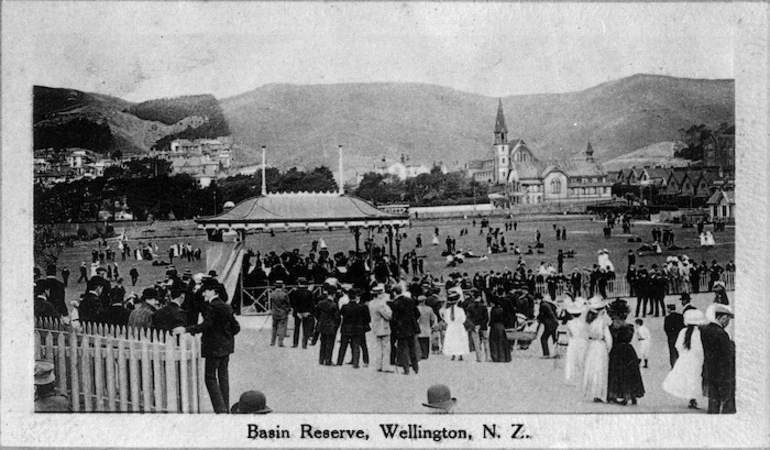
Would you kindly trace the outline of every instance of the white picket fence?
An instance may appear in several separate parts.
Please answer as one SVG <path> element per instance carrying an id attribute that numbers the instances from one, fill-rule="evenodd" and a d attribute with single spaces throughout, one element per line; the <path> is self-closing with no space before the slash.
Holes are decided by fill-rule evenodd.
<path id="1" fill-rule="evenodd" d="M 166 332 L 128 327 L 117 327 L 100 324 L 87 324 L 81 331 L 76 331 L 58 321 L 49 319 L 35 319 L 35 358 L 54 362 L 57 388 L 69 397 L 74 412 L 137 412 L 150 413 L 169 412 L 200 413 L 200 393 L 203 376 L 203 366 L 201 358 L 200 338 L 184 334 L 176 337 Z"/>

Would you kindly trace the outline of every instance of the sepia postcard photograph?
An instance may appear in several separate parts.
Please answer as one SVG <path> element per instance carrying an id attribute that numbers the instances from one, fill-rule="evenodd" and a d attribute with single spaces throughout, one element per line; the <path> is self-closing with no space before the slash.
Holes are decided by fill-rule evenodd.
<path id="1" fill-rule="evenodd" d="M 2 189 L 0 442 L 3 446 L 190 447 L 764 447 L 768 445 L 768 225 L 767 4 L 763 2 L 646 3 L 218 2 L 5 1 L 2 10 Z"/>

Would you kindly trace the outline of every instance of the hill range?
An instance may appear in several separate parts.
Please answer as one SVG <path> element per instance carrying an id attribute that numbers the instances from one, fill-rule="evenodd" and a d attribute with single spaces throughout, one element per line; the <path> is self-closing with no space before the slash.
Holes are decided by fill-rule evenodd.
<path id="1" fill-rule="evenodd" d="M 34 117 L 36 129 L 76 117 L 108 126 L 115 138 L 110 145 L 130 153 L 146 152 L 159 139 L 173 137 L 200 127 L 199 135 L 216 134 L 229 127 L 235 146 L 235 164 L 242 166 L 258 163 L 260 145 L 268 148 L 269 164 L 284 168 L 296 166 L 308 168 L 323 164 L 335 167 L 339 143 L 345 147 L 346 167 L 361 172 L 380 164 L 383 156 L 389 164 L 405 154 L 413 164 L 445 163 L 450 169 L 460 168 L 468 160 L 486 158 L 491 146 L 498 99 L 433 85 L 402 83 L 301 85 L 266 85 L 252 91 L 218 101 L 218 106 L 212 105 L 211 96 L 186 97 L 182 110 L 191 115 L 182 119 L 178 114 L 152 114 L 154 105 L 168 106 L 169 100 L 133 104 L 117 98 L 66 89 L 35 87 Z M 680 129 L 700 124 L 735 123 L 734 80 L 706 80 L 647 75 L 635 75 L 574 93 L 513 96 L 502 98 L 510 139 L 524 139 L 540 159 L 562 158 L 581 153 L 590 140 L 598 159 L 607 162 L 657 143 L 656 151 L 647 150 L 629 157 L 635 161 L 665 159 L 668 147 L 660 143 L 677 141 Z M 169 118 L 180 119 L 172 124 L 151 119 Z M 196 100 L 206 109 L 195 112 Z"/>

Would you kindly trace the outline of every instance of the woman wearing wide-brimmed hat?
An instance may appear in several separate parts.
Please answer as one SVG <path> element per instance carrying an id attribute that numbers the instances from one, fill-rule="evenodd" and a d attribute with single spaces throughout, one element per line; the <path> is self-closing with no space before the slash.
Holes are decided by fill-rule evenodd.
<path id="1" fill-rule="evenodd" d="M 619 298 L 612 302 L 608 307 L 607 313 L 612 320 L 609 330 L 612 335 L 612 348 L 609 355 L 608 382 L 608 402 L 626 405 L 630 400 L 633 405 L 637 404 L 637 399 L 643 397 L 645 392 L 641 375 L 638 356 L 631 343 L 634 335 L 634 326 L 625 322 L 630 310 L 625 300 Z"/>
<path id="2" fill-rule="evenodd" d="M 684 323 L 686 327 L 680 331 L 675 346 L 680 354 L 673 368 L 663 381 L 662 387 L 666 392 L 677 397 L 689 400 L 688 408 L 697 409 L 697 398 L 702 397 L 703 393 L 702 373 L 703 369 L 704 356 L 699 326 L 707 323 L 705 315 L 700 310 L 690 309 L 684 315 Z"/>
<path id="3" fill-rule="evenodd" d="M 585 317 L 588 329 L 588 343 L 584 365 L 583 382 L 583 392 L 585 397 L 592 398 L 594 402 L 603 402 L 607 395 L 607 385 L 609 353 L 612 346 L 612 336 L 608 328 L 607 321 L 604 311 L 605 305 L 603 300 L 598 296 L 594 296 L 589 301 L 587 305 L 588 310 Z"/>
<path id="4" fill-rule="evenodd" d="M 566 325 L 568 341 L 565 357 L 565 380 L 567 384 L 576 385 L 581 378 L 588 344 L 588 324 L 586 323 L 585 316 L 587 309 L 585 301 L 582 297 L 578 297 L 565 306 L 565 312 L 571 316 L 571 318 Z"/>
<path id="5" fill-rule="evenodd" d="M 464 354 L 469 353 L 469 345 L 468 334 L 465 327 L 466 316 L 465 312 L 458 304 L 461 295 L 455 290 L 448 291 L 447 307 L 440 311 L 442 319 L 447 325 L 444 341 L 443 354 L 447 355 L 451 355 L 453 361 L 457 357 L 462 360 Z"/>

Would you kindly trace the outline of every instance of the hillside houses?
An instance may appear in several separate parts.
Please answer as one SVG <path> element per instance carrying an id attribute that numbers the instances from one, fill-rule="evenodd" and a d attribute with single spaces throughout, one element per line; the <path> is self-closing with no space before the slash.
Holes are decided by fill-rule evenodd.
<path id="1" fill-rule="evenodd" d="M 639 168 L 635 167 L 624 169 L 612 174 L 612 178 L 615 182 L 615 189 L 638 193 L 642 196 L 647 187 L 654 188 L 661 203 L 692 203 L 702 205 L 716 193 L 720 191 L 734 191 L 735 181 L 719 167 L 701 167 L 697 166 L 681 167 L 665 167 L 657 166 Z"/>
<path id="2" fill-rule="evenodd" d="M 92 178 L 103 176 L 105 169 L 112 166 L 119 166 L 123 164 L 123 160 L 116 160 L 105 157 L 93 151 L 86 149 L 73 148 L 60 151 L 55 151 L 51 149 L 38 150 L 34 152 L 33 163 L 33 175 L 35 183 L 47 186 L 58 183 L 73 181 L 82 178 Z"/>
<path id="3" fill-rule="evenodd" d="M 227 175 L 232 165 L 232 138 L 228 136 L 222 136 L 215 139 L 198 139 L 194 140 L 178 139 L 171 142 L 169 150 L 152 150 L 151 156 L 170 161 L 172 174 L 188 174 L 196 178 L 202 187 L 208 187 L 212 180 L 218 177 Z"/>

